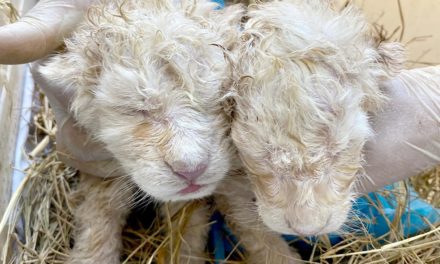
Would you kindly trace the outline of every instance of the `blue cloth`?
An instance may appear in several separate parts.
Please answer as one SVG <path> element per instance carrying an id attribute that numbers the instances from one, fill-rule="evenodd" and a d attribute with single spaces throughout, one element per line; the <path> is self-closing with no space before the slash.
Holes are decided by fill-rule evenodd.
<path id="1" fill-rule="evenodd" d="M 212 0 L 210 1 L 215 2 L 219 4 L 219 8 L 217 9 L 221 9 L 225 7 L 225 1 L 221 0 Z"/>
<path id="2" fill-rule="evenodd" d="M 392 222 L 396 214 L 396 209 L 398 206 L 398 202 L 392 186 L 388 186 L 384 189 L 389 191 L 385 195 L 374 192 L 367 195 L 369 196 L 359 198 L 352 209 L 360 212 L 371 221 L 365 223 L 369 233 L 375 237 L 379 237 L 390 231 L 387 223 L 387 219 Z M 434 207 L 421 199 L 415 191 L 411 188 L 409 191 L 408 204 L 401 216 L 400 223 L 402 227 L 404 237 L 409 237 L 414 235 L 419 232 L 429 228 L 429 226 L 426 221 L 430 223 L 440 223 L 440 210 Z M 382 213 L 375 207 L 370 204 L 373 203 L 382 209 L 383 213 Z"/>
<path id="3" fill-rule="evenodd" d="M 383 191 L 373 192 L 364 197 L 359 198 L 353 205 L 353 209 L 359 216 L 360 219 L 364 219 L 362 223 L 370 235 L 374 237 L 379 237 L 391 231 L 387 222 L 392 222 L 396 216 L 396 208 L 398 208 L 398 200 L 393 190 L 394 186 L 386 186 Z M 413 236 L 422 231 L 430 228 L 428 223 L 435 224 L 440 223 L 440 209 L 434 207 L 421 199 L 413 189 L 410 189 L 407 205 L 399 221 L 405 238 Z M 220 213 L 216 212 L 211 219 L 214 223 L 211 228 L 209 239 L 212 250 L 213 248 L 216 263 L 228 256 L 233 248 L 236 238 L 232 235 L 230 230 L 226 225 Z M 283 236 L 287 241 L 291 241 L 294 246 L 298 248 L 301 254 L 306 256 L 310 254 L 313 248 L 313 244 L 318 238 L 314 237 L 310 238 L 311 244 L 299 239 L 294 236 Z M 344 237 L 330 234 L 328 237 L 333 245 L 342 241 Z M 364 234 L 365 230 L 359 230 L 360 235 Z M 359 222 L 355 223 L 359 226 Z"/>
<path id="4" fill-rule="evenodd" d="M 210 220 L 213 223 L 209 232 L 208 248 L 213 252 L 214 258 L 216 264 L 221 264 L 224 259 L 234 250 L 234 246 L 238 244 L 237 238 L 233 235 L 231 231 L 227 226 L 222 215 L 217 211 L 212 216 Z M 238 250 L 243 251 L 242 247 L 238 247 Z"/>

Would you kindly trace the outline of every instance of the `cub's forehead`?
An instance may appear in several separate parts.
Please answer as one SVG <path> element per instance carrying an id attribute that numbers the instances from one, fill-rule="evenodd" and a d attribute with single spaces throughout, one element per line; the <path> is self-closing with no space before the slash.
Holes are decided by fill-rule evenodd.
<path id="1" fill-rule="evenodd" d="M 100 102 L 132 109 L 150 109 L 168 106 L 185 107 L 191 105 L 196 105 L 203 108 L 214 106 L 213 111 L 217 109 L 219 105 L 220 95 L 222 91 L 222 82 L 224 75 L 215 76 L 211 73 L 206 74 L 201 71 L 185 72 L 176 66 L 173 66 L 167 62 L 162 64 L 157 63 L 143 64 L 137 68 L 119 64 L 115 64 L 105 70 L 101 76 L 98 88 L 94 92 L 96 97 Z"/>
<path id="2" fill-rule="evenodd" d="M 285 122 L 292 118 L 299 126 L 307 121 L 311 123 L 316 122 L 328 122 L 337 118 L 336 113 L 338 109 L 353 109 L 355 104 L 360 102 L 362 93 L 357 91 L 361 88 L 352 79 L 349 83 L 344 76 L 340 74 L 336 74 L 326 66 L 314 65 L 306 69 L 292 68 L 287 68 L 275 74 L 271 77 L 267 76 L 263 79 L 257 74 L 248 78 L 240 84 L 237 99 L 237 107 L 239 116 L 242 112 L 245 116 L 254 115 L 267 120 L 277 120 Z M 350 101 L 348 97 L 352 97 Z"/>

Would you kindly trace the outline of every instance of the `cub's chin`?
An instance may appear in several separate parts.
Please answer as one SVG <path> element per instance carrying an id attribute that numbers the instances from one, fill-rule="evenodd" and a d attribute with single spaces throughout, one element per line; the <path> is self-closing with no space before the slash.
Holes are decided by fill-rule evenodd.
<path id="1" fill-rule="evenodd" d="M 197 185 L 195 188 L 192 186 L 187 187 L 183 190 L 179 191 L 176 195 L 165 198 L 169 201 L 185 201 L 195 199 L 203 198 L 212 194 L 215 190 L 218 184 L 219 183 L 209 183 L 211 184 L 201 185 Z M 190 189 L 189 191 L 187 190 Z"/>

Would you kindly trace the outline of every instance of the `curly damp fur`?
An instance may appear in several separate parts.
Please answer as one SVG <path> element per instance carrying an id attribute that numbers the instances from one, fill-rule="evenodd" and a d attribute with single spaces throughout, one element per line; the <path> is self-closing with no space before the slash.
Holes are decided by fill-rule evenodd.
<path id="1" fill-rule="evenodd" d="M 378 112 L 387 99 L 377 85 L 402 67 L 402 47 L 397 44 L 379 44 L 374 41 L 364 17 L 356 8 L 350 6 L 339 12 L 332 9 L 329 2 L 313 0 L 303 1 L 276 1 L 251 5 L 248 14 L 249 19 L 245 24 L 239 48 L 238 83 L 235 93 L 236 106 L 232 131 L 232 136 L 251 179 L 256 193 L 259 213 L 269 227 L 279 232 L 309 235 L 326 233 L 337 230 L 345 220 L 355 193 L 353 187 L 356 176 L 362 167 L 362 149 L 365 142 L 373 134 L 367 118 L 370 113 Z"/>
<path id="2" fill-rule="evenodd" d="M 228 88 L 232 71 L 228 50 L 236 43 L 238 23 L 243 11 L 239 6 L 232 6 L 221 12 L 212 12 L 212 3 L 188 1 L 177 7 L 166 1 L 149 2 L 152 6 L 134 1 L 125 1 L 123 5 L 99 5 L 89 12 L 89 18 L 67 42 L 67 52 L 51 59 L 39 70 L 47 80 L 58 86 L 65 86 L 74 91 L 75 96 L 71 109 L 81 126 L 85 127 L 94 138 L 103 142 L 121 164 L 129 178 L 103 179 L 85 175 L 78 186 L 84 199 L 75 211 L 76 228 L 75 245 L 66 263 L 119 263 L 121 245 L 121 232 L 127 215 L 137 198 L 143 198 L 144 194 L 131 184 L 131 177 L 143 191 L 160 200 L 186 200 L 210 194 L 218 182 L 222 181 L 217 196 L 231 222 L 235 223 L 237 233 L 248 249 L 250 263 L 296 263 L 297 256 L 280 236 L 267 230 L 256 230 L 248 226 L 250 220 L 255 225 L 259 223 L 252 206 L 249 214 L 235 215 L 237 209 L 251 206 L 253 195 L 246 176 L 242 173 L 223 179 L 232 166 L 240 166 L 229 137 L 230 121 L 224 112 L 223 92 Z M 178 257 L 181 263 L 204 263 L 203 254 L 209 222 L 209 212 L 205 205 L 188 219 L 189 228 L 182 236 L 183 243 Z M 194 167 L 209 156 L 209 166 L 196 183 L 206 185 L 205 189 L 194 194 L 184 195 L 179 193 L 186 183 L 172 171 L 178 161 Z M 180 207 L 181 203 L 173 202 L 172 207 Z"/>
<path id="3" fill-rule="evenodd" d="M 115 157 L 129 176 L 148 194 L 159 200 L 184 200 L 201 197 L 210 194 L 229 169 L 231 145 L 227 135 L 229 127 L 223 111 L 221 97 L 230 84 L 231 64 L 228 59 L 228 48 L 233 45 L 238 33 L 238 24 L 243 12 L 241 6 L 232 6 L 220 11 L 214 11 L 215 5 L 208 1 L 147 1 L 128 0 L 112 2 L 104 1 L 90 10 L 87 19 L 66 42 L 67 52 L 53 57 L 40 70 L 41 74 L 55 85 L 66 86 L 75 91 L 71 109 L 80 125 L 87 129 L 94 138 L 105 143 L 106 147 Z M 203 186 L 198 192 L 186 194 L 178 193 L 188 185 L 188 181 L 174 172 L 196 171 L 199 167 L 206 167 L 205 172 L 193 183 Z"/>

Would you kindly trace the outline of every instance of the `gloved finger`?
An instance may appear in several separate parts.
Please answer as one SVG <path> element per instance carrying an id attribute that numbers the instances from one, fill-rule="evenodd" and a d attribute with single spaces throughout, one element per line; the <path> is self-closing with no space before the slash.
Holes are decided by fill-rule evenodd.
<path id="1" fill-rule="evenodd" d="M 31 70 L 35 81 L 39 88 L 41 88 L 49 99 L 58 127 L 56 135 L 57 139 L 57 149 L 60 159 L 71 166 L 93 175 L 103 177 L 110 177 L 122 175 L 118 163 L 114 161 L 113 156 L 107 151 L 103 145 L 90 139 L 86 132 L 81 129 L 76 123 L 69 109 L 70 105 L 70 101 L 73 96 L 73 90 L 66 89 L 66 87 L 60 87 L 46 79 L 41 77 L 38 70 L 41 65 L 44 64 L 44 60 L 40 60 L 32 65 Z"/>
<path id="2" fill-rule="evenodd" d="M 106 151 L 103 145 L 98 142 L 91 141 L 88 135 L 79 127 L 75 123 L 74 119 L 71 117 L 61 124 L 58 124 L 58 129 L 56 135 L 56 145 L 58 157 L 66 164 L 83 172 L 100 177 L 114 177 L 124 175 L 119 164 L 108 151 Z"/>
<path id="3" fill-rule="evenodd" d="M 15 64 L 26 63 L 42 57 L 54 50 L 58 46 L 60 45 L 64 37 L 71 33 L 72 31 L 83 17 L 88 7 L 94 0 L 42 0 L 21 19 L 17 22 L 6 26 L 0 27 L 0 64 Z"/>
<path id="4" fill-rule="evenodd" d="M 376 134 L 373 139 L 367 143 L 365 155 L 366 161 L 365 170 L 371 181 L 366 178 L 362 179 L 359 191 L 365 193 L 378 189 L 386 185 L 405 179 L 432 168 L 440 163 L 440 66 L 404 71 L 392 81 L 386 83 L 384 87 L 391 99 L 387 108 L 373 118 L 374 127 Z"/>
<path id="5" fill-rule="evenodd" d="M 74 158 L 62 147 L 58 146 L 57 142 L 57 154 L 59 159 L 67 165 L 74 168 L 79 170 L 82 172 L 90 174 L 94 176 L 105 178 L 114 177 L 119 177 L 125 175 L 122 170 L 118 162 L 114 159 L 103 160 L 95 161 L 90 161 L 86 162 L 84 161 L 80 161 Z"/>
<path id="6" fill-rule="evenodd" d="M 44 64 L 47 58 L 32 63 L 30 68 L 34 81 L 38 88 L 40 88 L 48 98 L 52 109 L 55 115 L 56 120 L 58 125 L 62 125 L 71 115 L 69 109 L 71 101 L 73 97 L 74 90 L 63 87 L 58 86 L 52 83 L 47 79 L 42 77 L 39 71 L 40 67 Z"/>
<path id="7" fill-rule="evenodd" d="M 101 161 L 113 158 L 113 156 L 107 151 L 102 143 L 92 140 L 88 134 L 80 127 L 76 123 L 72 116 L 66 120 L 62 124 L 58 126 L 56 137 L 57 137 L 57 146 L 63 148 L 64 152 L 69 153 L 72 158 L 80 162 Z"/>

